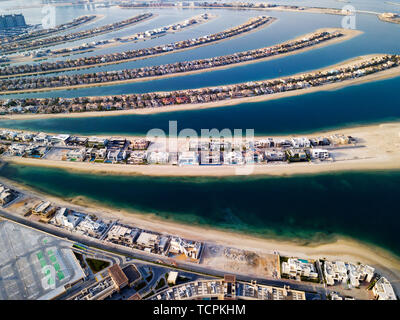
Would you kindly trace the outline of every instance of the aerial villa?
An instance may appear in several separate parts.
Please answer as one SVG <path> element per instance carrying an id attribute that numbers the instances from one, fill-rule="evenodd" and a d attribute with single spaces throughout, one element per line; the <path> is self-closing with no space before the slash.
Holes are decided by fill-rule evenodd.
<path id="1" fill-rule="evenodd" d="M 117 81 L 125 81 L 142 78 L 162 76 L 168 75 L 208 69 L 261 59 L 268 57 L 275 56 L 292 52 L 323 43 L 324 42 L 345 36 L 342 32 L 335 31 L 329 32 L 325 31 L 323 32 L 317 32 L 298 40 L 293 40 L 279 45 L 237 53 L 230 55 L 223 56 L 191 61 L 179 62 L 165 65 L 153 66 L 136 69 L 128 69 L 116 71 L 100 72 L 89 74 L 78 74 L 48 77 L 22 78 L 0 80 L 0 87 L 5 91 L 11 91 L 47 88 L 57 88 L 74 86 L 79 85 L 90 85 L 98 83 L 105 83 Z M 181 97 L 176 97 L 178 103 L 184 103 L 185 98 Z M 168 100 L 163 100 L 165 104 L 168 104 Z"/>
<path id="2" fill-rule="evenodd" d="M 30 33 L 24 33 L 12 36 L 8 36 L 0 38 L 0 44 L 19 42 L 26 40 L 31 40 L 36 38 L 48 36 L 53 33 L 57 33 L 59 32 L 68 30 L 87 23 L 94 20 L 96 17 L 96 15 L 92 15 L 88 16 L 86 15 L 74 19 L 70 22 L 58 25 L 54 28 L 46 28 L 28 32 Z"/>
<path id="3" fill-rule="evenodd" d="M 66 34 L 40 39 L 34 39 L 30 41 L 29 37 L 25 42 L 11 42 L 7 44 L 2 44 L 0 51 L 0 54 L 7 54 L 35 49 L 36 48 L 41 48 L 47 46 L 51 46 L 70 41 L 74 41 L 102 34 L 107 32 L 111 32 L 131 25 L 152 17 L 154 15 L 151 13 L 144 13 L 122 21 L 88 30 L 81 31 L 76 33 Z"/>
<path id="4" fill-rule="evenodd" d="M 210 244 L 204 242 L 185 239 L 178 236 L 139 228 L 135 226 L 123 224 L 118 220 L 111 220 L 106 223 L 96 215 L 83 212 L 77 212 L 71 209 L 59 206 L 35 196 L 32 200 L 33 205 L 23 217 L 25 219 L 35 219 L 31 214 L 41 217 L 41 221 L 68 233 L 75 232 L 96 242 L 108 243 L 137 250 L 142 250 L 160 257 L 164 257 L 172 261 L 183 259 L 188 262 L 201 264 L 203 249 Z M 376 299 L 383 300 L 397 300 L 392 285 L 388 280 L 376 273 L 374 268 L 360 263 L 356 264 L 340 261 L 329 261 L 325 259 L 309 260 L 281 257 L 282 265 L 281 274 L 293 278 L 298 278 L 302 281 L 320 281 L 323 277 L 329 286 L 345 284 L 350 288 L 358 288 L 362 285 L 369 285 Z M 247 283 L 237 282 L 234 276 L 228 275 L 222 280 L 205 280 L 204 285 L 197 281 L 193 285 L 200 286 L 198 290 L 194 290 L 192 284 L 184 284 L 180 287 L 169 288 L 154 295 L 149 299 L 182 299 L 193 298 L 194 293 L 199 296 L 230 298 L 280 300 L 305 299 L 304 292 L 290 290 L 286 287 L 282 288 L 276 288 L 259 285 L 255 282 Z M 0 189 L 21 197 L 20 202 L 26 202 L 25 194 L 1 184 Z M 318 272 L 316 262 L 322 265 Z M 137 277 L 128 283 L 134 283 Z M 228 281 L 232 285 L 227 285 Z"/>
<path id="5" fill-rule="evenodd" d="M 195 166 L 220 165 L 229 166 L 254 165 L 263 165 L 274 162 L 287 163 L 309 161 L 316 163 L 326 161 L 333 161 L 331 150 L 337 146 L 345 146 L 351 148 L 358 144 L 355 137 L 336 134 L 313 138 L 303 137 L 294 137 L 285 139 L 279 138 L 264 138 L 240 141 L 212 138 L 199 140 L 191 138 L 174 151 L 167 151 L 168 140 L 155 144 L 150 139 L 140 138 L 110 137 L 92 137 L 76 136 L 65 134 L 51 135 L 43 132 L 27 134 L 10 130 L 2 130 L 0 136 L 1 156 L 5 159 L 11 159 L 16 157 L 77 162 L 136 165 L 160 165 Z"/>
<path id="6" fill-rule="evenodd" d="M 20 114 L 33 112 L 31 106 L 35 104 L 34 113 L 60 113 L 96 111 L 125 110 L 147 108 L 154 108 L 173 105 L 202 104 L 236 99 L 270 95 L 283 92 L 294 91 L 357 79 L 376 73 L 398 67 L 400 63 L 400 55 L 381 55 L 366 59 L 362 62 L 340 67 L 336 69 L 309 73 L 278 79 L 244 83 L 211 88 L 194 89 L 169 92 L 156 92 L 140 94 L 132 94 L 120 96 L 85 97 L 73 98 L 11 99 L 3 100 L 0 109 L 0 114 Z M 90 106 L 96 105 L 95 109 Z"/>
<path id="7" fill-rule="evenodd" d="M 81 45 L 71 48 L 63 48 L 51 50 L 49 49 L 45 50 L 45 49 L 34 51 L 29 52 L 31 53 L 25 53 L 34 57 L 43 56 L 52 56 L 63 55 L 74 52 L 82 51 L 100 46 L 111 43 L 124 43 L 134 41 L 142 41 L 150 39 L 157 37 L 173 32 L 180 31 L 186 28 L 209 20 L 215 16 L 205 13 L 200 15 L 199 15 L 181 22 L 170 25 L 149 30 L 143 32 L 139 32 L 124 38 L 116 38 L 109 40 L 106 39 L 104 40 L 93 41 L 89 43 L 85 43 Z"/>
<path id="8" fill-rule="evenodd" d="M 4 68 L 0 68 L 0 76 L 17 75 L 29 73 L 34 73 L 49 72 L 57 70 L 76 68 L 90 67 L 97 64 L 114 63 L 126 60 L 174 52 L 180 50 L 197 47 L 197 46 L 219 41 L 233 37 L 250 31 L 273 22 L 276 18 L 262 16 L 249 19 L 248 21 L 238 26 L 225 30 L 221 32 L 187 40 L 179 41 L 174 43 L 153 47 L 95 56 L 88 57 L 35 64 L 28 64 L 16 66 L 8 66 Z"/>

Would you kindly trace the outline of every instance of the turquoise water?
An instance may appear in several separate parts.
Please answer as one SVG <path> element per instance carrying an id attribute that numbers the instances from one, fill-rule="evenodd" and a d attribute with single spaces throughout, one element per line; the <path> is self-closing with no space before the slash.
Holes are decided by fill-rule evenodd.
<path id="1" fill-rule="evenodd" d="M 400 171 L 387 171 L 368 173 L 341 173 L 286 177 L 264 177 L 194 178 L 132 176 L 110 176 L 76 173 L 55 169 L 12 165 L 4 167 L 0 170 L 0 176 L 7 177 L 58 197 L 69 198 L 83 196 L 98 203 L 120 209 L 152 213 L 164 218 L 197 225 L 204 225 L 249 233 L 258 236 L 296 239 L 306 242 L 331 240 L 335 235 L 343 235 L 380 245 L 400 255 L 400 239 L 398 235 L 398 226 L 400 222 L 398 203 L 398 187 L 400 183 Z"/>
<path id="2" fill-rule="evenodd" d="M 69 90 L 62 90 L 0 96 L 0 98 L 49 97 L 70 97 L 121 94 L 138 93 L 158 91 L 169 91 L 214 86 L 280 77 L 326 67 L 360 55 L 379 53 L 399 53 L 399 43 L 393 40 L 399 37 L 400 31 L 400 25 L 382 22 L 372 15 L 360 14 L 357 18 L 357 28 L 365 33 L 350 40 L 282 58 L 221 70 L 186 76 L 125 84 Z M 267 27 L 249 34 L 215 44 L 177 53 L 110 66 L 99 67 L 79 71 L 79 73 L 85 73 L 109 70 L 119 70 L 125 68 L 134 68 L 190 60 L 206 58 L 277 44 L 324 27 L 341 27 L 341 17 L 330 15 L 309 14 L 305 13 L 300 14 L 287 12 L 271 12 L 270 15 L 279 19 Z M 246 12 L 240 21 L 230 20 L 233 11 L 224 10 L 228 13 L 220 13 L 221 17 L 199 27 L 205 28 L 202 34 L 207 34 L 206 29 L 212 33 L 213 28 L 219 31 L 246 21 L 249 17 L 256 16 L 261 13 Z M 182 39 L 192 38 L 196 29 L 189 29 L 173 35 Z M 155 39 L 157 44 L 170 42 L 171 36 Z M 154 45 L 147 41 L 136 44 L 135 46 L 146 47 Z"/>
<path id="3" fill-rule="evenodd" d="M 400 171 L 387 171 L 368 173 L 359 172 L 287 177 L 188 178 L 103 176 L 73 173 L 55 169 L 8 165 L 0 169 L 0 175 L 12 179 L 56 196 L 67 198 L 82 196 L 115 208 L 156 214 L 164 218 L 189 223 L 230 229 L 261 236 L 299 239 L 304 242 L 329 240 L 336 235 L 344 235 L 383 246 L 400 255 L 400 240 L 398 236 L 399 212 L 397 204 Z M 197 131 L 203 128 L 255 129 L 255 135 L 304 133 L 328 129 L 387 121 L 400 120 L 400 102 L 399 97 L 400 77 L 397 78 L 357 85 L 334 91 L 325 91 L 294 97 L 264 102 L 242 104 L 230 107 L 145 115 L 135 115 L 95 118 L 45 119 L 12 121 L 0 120 L 0 127 L 81 134 L 124 134 L 145 135 L 151 128 L 160 128 L 168 131 L 168 121 L 178 120 L 178 129 L 191 128 Z M 32 97 L 102 95 L 193 88 L 277 77 L 323 67 L 363 54 L 376 53 L 399 53 L 399 25 L 381 22 L 373 15 L 358 14 L 356 27 L 365 33 L 352 40 L 301 54 L 235 68 L 196 75 L 123 85 L 22 95 L 14 97 Z M 211 57 L 276 44 L 321 27 L 340 27 L 340 16 L 270 12 L 280 20 L 267 28 L 229 41 L 180 53 L 90 70 L 115 70 Z M 224 10 L 216 11 L 221 17 L 204 25 L 165 37 L 138 44 L 128 44 L 126 48 L 142 47 L 184 39 L 225 29 L 260 14 L 256 12 L 242 12 L 235 21 L 236 12 Z M 137 14 L 134 10 L 102 9 L 94 9 L 88 5 L 74 7 L 57 7 L 57 23 L 67 22 L 77 15 L 96 13 L 107 14 L 106 19 L 98 21 L 97 25 L 118 21 Z M 359 10 L 367 10 L 400 12 L 400 7 L 373 0 L 353 0 L 351 4 Z M 158 10 L 166 16 L 153 20 L 155 26 L 175 22 L 192 15 L 191 11 Z M 272 2 L 342 8 L 346 4 L 337 1 L 284 0 Z M 40 23 L 40 9 L 23 10 L 29 23 Z M 150 21 L 122 31 L 120 36 L 148 28 Z M 119 51 L 120 47 L 99 53 Z"/>
<path id="4" fill-rule="evenodd" d="M 256 135 L 305 133 L 327 129 L 371 123 L 396 120 L 400 120 L 400 103 L 397 93 L 400 86 L 400 77 L 394 79 L 368 83 L 349 87 L 335 91 L 318 92 L 300 96 L 255 103 L 248 103 L 230 107 L 163 113 L 148 115 L 133 115 L 91 118 L 62 118 L 10 121 L 2 120 L 0 126 L 10 128 L 52 132 L 60 132 L 82 134 L 118 134 L 145 135 L 151 128 L 159 128 L 168 133 L 169 121 L 178 121 L 178 130 L 190 127 L 199 133 L 202 128 L 207 129 L 216 128 L 220 130 L 225 128 L 236 129 L 254 129 Z"/>

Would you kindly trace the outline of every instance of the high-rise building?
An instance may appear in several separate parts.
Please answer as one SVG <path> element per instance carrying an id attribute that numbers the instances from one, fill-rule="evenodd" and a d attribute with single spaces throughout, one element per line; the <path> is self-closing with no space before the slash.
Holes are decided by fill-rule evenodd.
<path id="1" fill-rule="evenodd" d="M 0 30 L 12 29 L 13 28 L 18 27 L 22 27 L 26 26 L 26 24 L 24 16 L 21 14 L 14 14 L 10 15 L 4 15 L 0 16 Z"/>

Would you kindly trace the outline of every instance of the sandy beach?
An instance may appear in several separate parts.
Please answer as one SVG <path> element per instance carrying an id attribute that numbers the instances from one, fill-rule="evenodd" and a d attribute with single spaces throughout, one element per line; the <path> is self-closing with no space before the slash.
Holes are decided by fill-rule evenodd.
<path id="1" fill-rule="evenodd" d="M 22 165 L 38 166 L 60 168 L 74 171 L 101 174 L 126 175 L 171 176 L 218 176 L 251 175 L 288 176 L 298 174 L 310 174 L 345 171 L 361 171 L 394 170 L 400 169 L 400 122 L 365 126 L 308 134 L 308 138 L 317 137 L 323 135 L 329 136 L 335 134 L 350 135 L 360 140 L 359 148 L 343 148 L 338 151 L 332 150 L 331 153 L 336 153 L 338 156 L 330 160 L 315 162 L 259 164 L 242 166 L 233 165 L 213 166 L 202 166 L 198 165 L 188 166 L 164 165 L 138 165 L 74 162 L 55 160 L 14 157 L 3 157 L 3 160 Z M 178 145 L 186 143 L 186 137 L 177 140 Z M 290 136 L 280 136 L 275 138 L 288 138 L 300 135 L 292 135 Z M 158 143 L 163 141 L 157 139 Z"/>
<path id="2" fill-rule="evenodd" d="M 23 48 L 22 52 L 23 51 L 33 50 L 45 48 L 51 46 L 62 44 L 62 43 L 73 42 L 93 37 L 93 34 L 91 34 L 86 36 L 64 41 L 63 42 L 57 41 L 53 43 L 36 46 L 33 47 Z M 136 25 L 136 24 L 144 22 L 149 20 L 152 19 L 158 15 L 154 14 L 153 15 L 142 20 L 134 22 L 129 23 L 129 24 L 114 28 L 109 30 L 105 30 L 101 32 L 95 34 L 95 36 L 99 36 L 105 34 L 116 31 Z M 14 49 L 4 53 L 8 55 L 10 54 L 14 54 L 18 52 L 19 51 Z"/>
<path id="3" fill-rule="evenodd" d="M 239 104 L 265 101 L 311 93 L 322 91 L 336 90 L 347 86 L 356 85 L 364 83 L 392 78 L 400 76 L 400 66 L 358 78 L 308 88 L 257 96 L 224 100 L 214 102 L 193 104 L 187 104 L 149 108 L 109 111 L 97 111 L 73 113 L 43 114 L 24 114 L 2 115 L 0 119 L 17 120 L 35 119 L 56 118 L 68 118 L 95 117 L 112 116 L 138 114 L 151 114 L 165 112 L 206 109 L 211 108 L 233 106 L 239 106 Z M 362 62 L 374 57 L 380 57 L 384 54 L 371 54 L 350 59 L 337 64 L 320 69 L 307 71 L 307 73 L 324 71 L 347 66 Z M 291 76 L 300 75 L 305 73 L 300 73 Z M 267 79 L 271 81 L 276 79 Z"/>
<path id="4" fill-rule="evenodd" d="M 394 287 L 400 288 L 400 261 L 399 257 L 380 247 L 343 236 L 337 236 L 323 241 L 317 240 L 306 241 L 301 239 L 272 238 L 258 237 L 246 234 L 204 226 L 182 224 L 169 220 L 163 219 L 151 213 L 147 213 L 119 210 L 106 207 L 88 199 L 81 197 L 62 199 L 38 192 L 26 186 L 1 178 L 11 186 L 15 186 L 29 195 L 45 198 L 58 205 L 96 215 L 104 220 L 117 219 L 121 222 L 141 228 L 204 242 L 234 247 L 247 250 L 270 254 L 277 251 L 280 255 L 311 259 L 325 258 L 331 260 L 339 260 L 356 263 L 360 262 L 373 266 L 382 274 L 389 278 Z"/>
<path id="5" fill-rule="evenodd" d="M 8 56 L 9 59 L 8 64 L 16 63 L 33 62 L 38 62 L 42 61 L 44 57 L 32 58 L 34 57 L 29 56 L 25 56 L 15 53 Z M 79 27 L 86 26 L 88 26 L 104 18 L 106 16 L 102 14 L 96 14 L 94 19 L 90 21 L 85 23 L 66 30 L 62 30 L 58 31 L 51 35 L 51 36 L 56 35 L 63 32 L 75 29 Z M 43 37 L 35 37 L 30 39 L 30 40 L 35 39 L 39 39 Z M 65 54 L 59 54 L 61 55 L 56 55 L 59 56 L 65 56 Z M 48 36 L 43 36 L 46 37 Z M 51 56 L 54 57 L 56 56 Z M 1 76 L 0 79 L 2 78 Z"/>
<path id="6" fill-rule="evenodd" d="M 382 21 L 390 23 L 399 24 L 400 24 L 400 17 L 399 15 L 396 17 L 391 18 L 387 17 L 382 14 L 377 16 L 379 17 L 378 18 Z"/>
<path id="7" fill-rule="evenodd" d="M 106 44 L 98 45 L 89 49 L 85 50 L 80 50 L 66 53 L 56 54 L 44 57 L 45 58 L 49 58 L 53 59 L 54 58 L 70 56 L 77 55 L 89 52 L 93 52 L 97 50 L 115 47 L 123 45 L 129 43 L 134 43 L 143 42 L 157 38 L 165 36 L 169 34 L 174 34 L 188 29 L 194 27 L 199 26 L 214 19 L 218 17 L 217 15 L 210 15 L 208 19 L 197 23 L 188 27 L 183 28 L 175 30 L 168 30 L 165 34 L 148 37 L 143 39 L 120 41 L 126 38 L 124 38 L 118 41 L 113 41 Z M 13 63 L 19 62 L 17 63 L 26 62 L 24 63 L 33 62 L 37 62 L 44 59 L 43 57 L 39 58 L 33 58 L 29 56 L 25 57 L 26 56 L 15 55 L 17 56 L 10 56 L 10 62 Z M 189 19 L 195 19 L 199 17 L 199 15 L 195 16 Z M 0 76 L 0 79 L 8 77 L 6 76 Z M 40 73 L 34 73 L 37 74 L 44 74 L 47 72 L 42 72 Z M 156 13 L 154 16 L 158 16 Z M 182 21 L 177 23 L 182 23 Z"/>
<path id="8" fill-rule="evenodd" d="M 245 32 L 239 34 L 231 37 L 195 46 L 177 50 L 164 52 L 162 53 L 144 56 L 128 59 L 116 61 L 107 62 L 91 65 L 86 65 L 68 68 L 40 72 L 30 73 L 18 74 L 10 76 L 0 76 L 0 79 L 4 78 L 24 76 L 45 74 L 50 73 L 78 70 L 104 66 L 109 65 L 119 64 L 127 62 L 146 59 L 165 55 L 173 53 L 186 51 L 202 47 L 219 43 L 225 41 L 229 40 L 258 31 L 262 28 L 266 27 L 277 20 L 276 18 L 272 18 L 269 22 Z"/>
<path id="9" fill-rule="evenodd" d="M 137 82 L 143 82 L 174 77 L 177 77 L 214 71 L 228 69 L 255 63 L 263 62 L 301 53 L 327 46 L 349 40 L 363 33 L 362 31 L 348 29 L 334 28 L 322 28 L 276 45 L 281 45 L 304 38 L 316 33 L 325 32 L 340 32 L 345 35 L 339 38 L 334 38 L 323 42 L 317 45 L 315 45 L 298 50 L 291 51 L 283 54 L 279 54 L 259 59 L 257 59 L 215 67 L 185 72 L 167 74 L 159 76 L 145 77 L 138 78 L 120 81 L 115 81 L 87 84 L 58 87 L 45 88 L 22 90 L 13 90 L 0 92 L 4 94 L 27 93 L 52 91 L 59 90 L 68 90 L 93 87 L 97 87 L 126 84 Z"/>

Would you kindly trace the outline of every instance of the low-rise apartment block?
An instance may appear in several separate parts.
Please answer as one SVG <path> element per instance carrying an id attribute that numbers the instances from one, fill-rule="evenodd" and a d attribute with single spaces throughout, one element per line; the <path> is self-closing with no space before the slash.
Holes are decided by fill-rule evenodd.
<path id="1" fill-rule="evenodd" d="M 318 273 L 316 269 L 315 264 L 314 262 L 309 262 L 308 260 L 292 258 L 288 258 L 287 261 L 282 262 L 282 267 L 281 271 L 283 275 L 287 275 L 289 277 L 295 278 L 300 277 L 304 277 L 312 279 L 318 279 Z"/>
<path id="2" fill-rule="evenodd" d="M 372 290 L 374 295 L 377 300 L 397 300 L 397 298 L 392 286 L 388 280 L 384 277 L 381 277 L 375 284 Z"/>
<path id="3" fill-rule="evenodd" d="M 323 271 L 326 283 L 331 286 L 335 285 L 336 283 L 341 284 L 347 284 L 352 287 L 359 287 L 361 282 L 369 282 L 373 279 L 375 269 L 367 265 L 360 264 L 356 265 L 350 263 L 346 263 L 342 261 L 323 261 Z"/>

